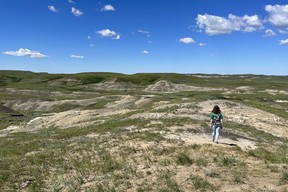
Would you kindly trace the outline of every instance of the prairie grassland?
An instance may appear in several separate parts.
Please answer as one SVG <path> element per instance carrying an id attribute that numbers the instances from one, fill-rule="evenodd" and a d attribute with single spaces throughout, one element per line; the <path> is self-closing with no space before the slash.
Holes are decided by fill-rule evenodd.
<path id="1" fill-rule="evenodd" d="M 68 75 L 35 74 L 30 72 L 0 71 L 1 99 L 0 124 L 0 191 L 97 191 L 101 192 L 120 191 L 158 191 L 162 192 L 189 191 L 288 191 L 288 110 L 288 103 L 275 101 L 285 101 L 288 94 L 287 77 L 246 75 L 225 76 L 217 75 L 143 74 L 128 75 L 108 73 L 91 73 Z M 209 125 L 209 114 L 214 104 L 218 104 L 221 108 L 225 119 L 225 124 L 220 136 L 220 144 L 216 144 L 211 141 Z"/>

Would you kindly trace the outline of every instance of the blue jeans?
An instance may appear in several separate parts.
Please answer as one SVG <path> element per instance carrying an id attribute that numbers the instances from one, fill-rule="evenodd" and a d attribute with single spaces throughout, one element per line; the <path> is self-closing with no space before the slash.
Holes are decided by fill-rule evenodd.
<path id="1" fill-rule="evenodd" d="M 218 142 L 219 135 L 221 127 L 221 125 L 213 125 L 212 132 L 212 141 Z"/>

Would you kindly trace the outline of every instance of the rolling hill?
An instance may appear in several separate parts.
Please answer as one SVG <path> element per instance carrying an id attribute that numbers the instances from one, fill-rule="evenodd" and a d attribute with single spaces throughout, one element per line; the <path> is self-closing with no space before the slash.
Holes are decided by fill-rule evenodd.
<path id="1" fill-rule="evenodd" d="M 288 76 L 270 76 L 246 74 L 241 75 L 173 74 L 135 74 L 131 75 L 111 73 L 49 74 L 24 71 L 0 71 L 0 96 L 1 100 L 0 111 L 0 155 L 0 188 L 5 191 L 159 191 L 288 191 Z M 209 125 L 209 114 L 216 103 L 220 107 L 224 116 L 224 126 L 221 131 L 219 144 L 212 143 Z"/>

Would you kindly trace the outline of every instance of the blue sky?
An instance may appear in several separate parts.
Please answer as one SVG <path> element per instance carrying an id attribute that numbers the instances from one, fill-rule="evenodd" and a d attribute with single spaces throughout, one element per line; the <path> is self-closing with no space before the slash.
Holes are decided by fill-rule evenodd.
<path id="1" fill-rule="evenodd" d="M 235 0 L 135 0 L 1 0 L 0 23 L 0 70 L 25 70 L 37 72 L 62 73 L 97 72 L 117 72 L 126 74 L 159 72 L 163 73 L 174 72 L 172 73 L 241 74 L 288 75 L 288 0 L 255 0 L 251 1 Z"/>

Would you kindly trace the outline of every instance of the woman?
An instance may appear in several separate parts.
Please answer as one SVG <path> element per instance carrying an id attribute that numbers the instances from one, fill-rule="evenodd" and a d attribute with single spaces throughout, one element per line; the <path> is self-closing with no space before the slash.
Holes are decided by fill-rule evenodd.
<path id="1" fill-rule="evenodd" d="M 221 111 L 219 107 L 220 106 L 215 105 L 213 108 L 213 109 L 210 115 L 210 127 L 212 130 L 212 141 L 217 143 L 218 145 L 218 141 L 220 130 L 221 129 L 223 128 L 223 114 L 222 116 Z"/>

